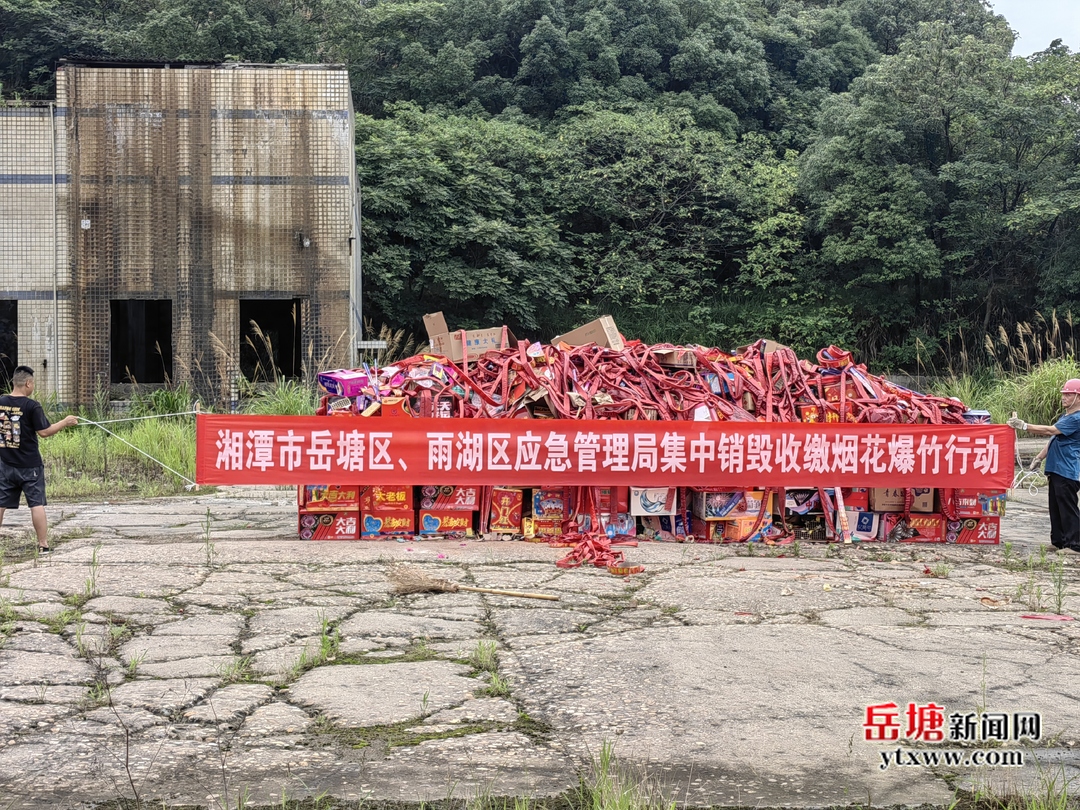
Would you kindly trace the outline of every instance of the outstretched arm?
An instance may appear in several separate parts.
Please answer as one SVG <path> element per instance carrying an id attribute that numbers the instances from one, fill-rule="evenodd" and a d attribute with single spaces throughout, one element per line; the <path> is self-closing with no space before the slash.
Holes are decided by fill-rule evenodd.
<path id="1" fill-rule="evenodd" d="M 68 427 L 78 424 L 78 417 L 74 415 L 69 415 L 63 419 L 50 425 L 48 428 L 38 431 L 38 437 L 47 437 L 55 434 Z"/>
<path id="2" fill-rule="evenodd" d="M 1040 425 L 1028 423 L 1018 418 L 1016 412 L 1013 412 L 1012 416 L 1007 420 L 1007 424 L 1017 430 L 1025 431 L 1037 436 L 1046 436 L 1051 437 L 1063 434 L 1055 425 Z M 1045 448 L 1042 455 L 1045 456 Z"/>

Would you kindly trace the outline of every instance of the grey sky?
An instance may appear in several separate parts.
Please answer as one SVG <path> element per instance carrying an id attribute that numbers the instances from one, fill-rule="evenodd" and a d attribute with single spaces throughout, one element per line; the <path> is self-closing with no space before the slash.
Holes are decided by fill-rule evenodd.
<path id="1" fill-rule="evenodd" d="M 1017 56 L 1024 56 L 1046 49 L 1054 38 L 1059 38 L 1074 52 L 1080 51 L 1080 2 L 1076 0 L 990 0 L 993 10 L 1007 19 L 1013 29 L 1019 32 L 1019 38 L 1012 53 Z"/>

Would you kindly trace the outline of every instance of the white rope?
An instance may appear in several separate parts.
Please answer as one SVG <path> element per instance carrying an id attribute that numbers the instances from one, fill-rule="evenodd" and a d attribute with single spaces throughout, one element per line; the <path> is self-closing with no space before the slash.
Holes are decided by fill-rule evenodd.
<path id="1" fill-rule="evenodd" d="M 198 487 L 197 483 L 170 467 L 106 428 L 101 423 L 79 416 L 79 425 L 84 423 L 97 426 L 106 433 L 112 436 L 142 455 L 169 471 L 188 483 L 185 487 L 186 490 L 191 490 Z M 127 420 L 111 420 L 114 421 L 129 421 Z"/>
<path id="2" fill-rule="evenodd" d="M 166 418 L 176 416 L 195 415 L 202 412 L 193 410 L 189 411 L 169 414 L 156 414 L 144 416 L 123 418 L 104 420 L 100 422 L 93 422 L 80 416 L 80 420 L 93 424 L 99 425 L 134 421 L 150 419 Z"/>

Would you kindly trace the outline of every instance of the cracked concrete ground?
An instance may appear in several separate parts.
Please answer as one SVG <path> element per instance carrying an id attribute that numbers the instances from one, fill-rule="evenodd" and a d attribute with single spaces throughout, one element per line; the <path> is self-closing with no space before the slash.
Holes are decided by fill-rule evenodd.
<path id="1" fill-rule="evenodd" d="M 293 539 L 296 509 L 291 490 L 239 490 L 191 498 L 49 507 L 57 538 L 51 556 L 8 565 L 0 573 L 0 806 L 7 808 L 87 807 L 123 797 L 163 805 L 235 806 L 327 795 L 346 800 L 425 802 L 478 795 L 550 797 L 570 789 L 606 743 L 656 790 L 693 806 L 785 807 L 949 805 L 956 788 L 978 783 L 1021 790 L 1049 771 L 1071 779 L 1079 765 L 1080 704 L 1073 694 L 1080 627 L 1062 619 L 1080 613 L 1080 557 L 1049 554 L 1044 500 L 1024 493 L 1011 501 L 1001 527 L 1006 545 L 991 547 L 893 545 L 766 547 L 647 544 L 628 550 L 628 560 L 646 565 L 645 574 L 623 579 L 596 569 L 559 570 L 554 563 L 566 551 L 525 542 L 304 542 Z M 1042 739 L 983 750 L 1023 752 L 1024 768 L 881 766 L 883 751 L 921 746 L 864 740 L 866 707 L 887 702 L 942 705 L 946 714 L 1038 712 Z M 387 570 L 402 561 L 463 584 L 555 594 L 558 603 L 473 593 L 392 595 Z M 28 514 L 22 509 L 1 530 L 9 547 L 29 537 Z"/>

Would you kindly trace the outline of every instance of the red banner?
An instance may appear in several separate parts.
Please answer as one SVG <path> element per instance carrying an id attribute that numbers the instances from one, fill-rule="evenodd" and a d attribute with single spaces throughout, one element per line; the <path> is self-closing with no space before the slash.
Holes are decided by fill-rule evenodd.
<path id="1" fill-rule="evenodd" d="M 1009 488 L 1013 479 L 1014 431 L 1002 425 L 811 424 L 796 423 L 450 419 L 202 415 L 197 416 L 197 482 L 205 485 L 345 483 L 370 484 L 545 485 L 751 487 L 816 487 L 821 486 Z"/>

